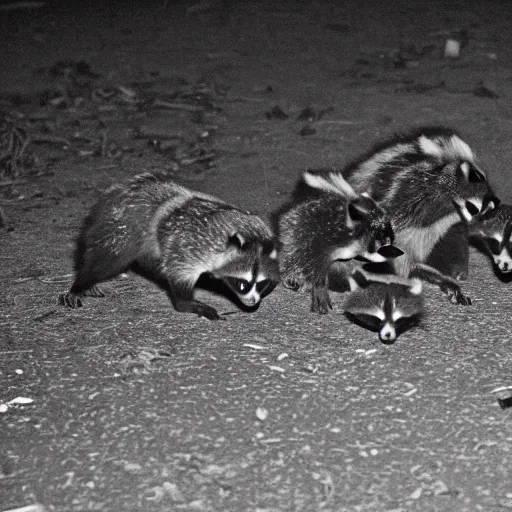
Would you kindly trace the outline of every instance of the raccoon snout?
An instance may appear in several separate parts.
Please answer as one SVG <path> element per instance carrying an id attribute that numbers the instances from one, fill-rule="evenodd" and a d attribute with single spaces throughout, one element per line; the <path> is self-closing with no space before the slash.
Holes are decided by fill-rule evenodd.
<path id="1" fill-rule="evenodd" d="M 245 296 L 241 296 L 240 299 L 242 303 L 246 306 L 250 307 L 254 306 L 259 303 L 260 299 L 258 295 L 252 294 L 251 295 Z"/>
<path id="2" fill-rule="evenodd" d="M 395 327 L 389 323 L 386 322 L 380 329 L 379 332 L 379 340 L 385 344 L 391 344 L 395 342 L 397 337 Z"/>
<path id="3" fill-rule="evenodd" d="M 505 273 L 503 274 L 512 272 L 512 261 L 509 259 L 506 260 L 497 258 L 499 259 L 496 259 L 496 264 L 501 273 Z"/>
<path id="4" fill-rule="evenodd" d="M 499 206 L 500 202 L 499 198 L 498 198 L 493 194 L 489 194 L 484 197 L 484 199 L 481 213 L 484 214 L 495 209 Z"/>

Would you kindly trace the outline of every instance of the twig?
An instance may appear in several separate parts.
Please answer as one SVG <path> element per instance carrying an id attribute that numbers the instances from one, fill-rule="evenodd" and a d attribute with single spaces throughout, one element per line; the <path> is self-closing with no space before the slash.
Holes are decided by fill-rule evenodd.
<path id="1" fill-rule="evenodd" d="M 192 112 L 197 112 L 205 110 L 200 106 L 187 104 L 185 103 L 171 102 L 164 100 L 160 99 L 156 99 L 152 105 L 153 107 L 162 108 L 181 110 Z"/>
<path id="2" fill-rule="evenodd" d="M 0 355 L 6 355 L 22 353 L 31 353 L 34 351 L 31 349 L 26 349 L 24 350 L 14 350 L 0 351 Z"/>

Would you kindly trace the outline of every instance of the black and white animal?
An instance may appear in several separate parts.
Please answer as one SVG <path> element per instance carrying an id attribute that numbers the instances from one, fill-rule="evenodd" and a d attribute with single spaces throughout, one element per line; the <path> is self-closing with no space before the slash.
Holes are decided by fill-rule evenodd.
<path id="1" fill-rule="evenodd" d="M 252 308 L 279 283 L 277 241 L 270 229 L 259 217 L 211 196 L 190 190 L 171 181 L 162 173 L 145 173 L 135 177 L 125 185 L 110 187 L 92 208 L 85 222 L 78 240 L 75 255 L 76 278 L 69 292 L 60 296 L 60 303 L 69 307 L 82 306 L 81 296 L 104 296 L 96 285 L 129 269 L 134 270 L 162 285 L 168 292 L 173 305 L 177 311 L 194 313 L 212 320 L 221 318 L 215 308 L 194 299 L 193 294 L 197 282 L 203 274 L 225 283 L 244 306 Z"/>
<path id="2" fill-rule="evenodd" d="M 420 279 L 401 280 L 396 276 L 389 275 L 387 280 L 374 281 L 366 274 L 357 272 L 351 277 L 353 291 L 349 295 L 344 304 L 345 316 L 358 325 L 377 332 L 380 340 L 386 344 L 392 344 L 400 334 L 413 327 L 418 325 L 424 313 L 424 308 L 422 294 L 422 284 Z"/>
<path id="3" fill-rule="evenodd" d="M 494 269 L 497 275 L 503 277 L 506 275 L 512 276 L 512 205 L 502 203 L 494 210 L 484 216 L 472 226 L 471 235 L 477 246 L 484 249 L 484 250 L 492 260 Z"/>
<path id="4" fill-rule="evenodd" d="M 470 146 L 451 130 L 443 128 L 426 128 L 388 142 L 346 169 L 338 171 L 309 171 L 308 182 L 314 189 L 313 196 L 318 196 L 318 190 L 323 190 L 328 195 L 338 184 L 340 177 L 345 179 L 357 193 L 367 192 L 389 215 L 395 234 L 395 243 L 406 253 L 392 262 L 393 272 L 406 277 L 416 276 L 440 286 L 452 301 L 461 304 L 471 304 L 470 299 L 463 294 L 457 280 L 467 274 L 469 255 L 469 243 L 466 228 L 475 219 L 496 207 L 499 201 L 490 186 L 484 173 L 477 164 L 475 156 Z M 450 258 L 437 257 L 436 268 L 428 263 L 434 248 L 443 251 L 442 241 L 451 230 L 459 231 L 460 224 L 465 235 L 457 237 L 461 242 L 450 246 Z M 449 259 L 458 263 L 447 269 L 442 264 Z"/>
<path id="5" fill-rule="evenodd" d="M 394 235 L 388 215 L 366 194 L 356 194 L 340 175 L 337 179 L 337 186 L 315 198 L 293 201 L 278 215 L 278 234 L 281 245 L 280 260 L 282 280 L 285 287 L 297 290 L 311 290 L 312 300 L 311 311 L 326 314 L 332 306 L 328 291 L 330 270 L 333 262 L 360 257 L 373 262 L 383 262 L 403 254 L 401 250 L 393 246 Z M 303 179 L 308 179 L 307 172 Z"/>

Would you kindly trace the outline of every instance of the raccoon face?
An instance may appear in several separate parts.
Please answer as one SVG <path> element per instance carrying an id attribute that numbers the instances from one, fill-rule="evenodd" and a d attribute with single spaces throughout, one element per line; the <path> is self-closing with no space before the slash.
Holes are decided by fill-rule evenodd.
<path id="1" fill-rule="evenodd" d="M 483 239 L 485 244 L 488 249 L 493 261 L 495 267 L 500 273 L 505 274 L 512 272 L 512 219 L 503 223 L 503 219 L 495 218 L 482 223 L 478 233 Z"/>
<path id="2" fill-rule="evenodd" d="M 394 343 L 399 335 L 414 326 L 418 324 L 423 310 L 423 301 L 421 295 L 421 281 L 412 279 L 410 286 L 395 283 L 387 284 L 371 282 L 351 294 L 345 304 L 345 315 L 356 324 L 378 333 L 380 341 L 388 345 Z"/>
<path id="3" fill-rule="evenodd" d="M 453 199 L 455 205 L 463 219 L 468 223 L 478 216 L 484 215 L 498 206 L 500 202 L 488 184 L 485 174 L 471 162 L 463 160 L 457 164 L 455 172 L 456 177 L 455 192 Z"/>
<path id="4" fill-rule="evenodd" d="M 362 250 L 360 256 L 369 261 L 376 263 L 384 262 L 392 258 L 396 258 L 404 253 L 393 244 L 395 236 L 389 217 L 383 209 L 367 194 L 363 193 L 357 200 L 349 203 L 347 216 L 351 219 L 355 236 L 359 238 Z"/>
<path id="5" fill-rule="evenodd" d="M 230 259 L 221 267 L 212 272 L 215 278 L 222 280 L 235 295 L 242 304 L 249 308 L 256 307 L 264 297 L 270 293 L 277 285 L 280 279 L 277 257 L 278 249 L 278 243 L 270 240 L 265 241 L 255 240 L 246 241 L 239 233 L 235 233 L 228 241 L 228 253 L 232 253 Z"/>

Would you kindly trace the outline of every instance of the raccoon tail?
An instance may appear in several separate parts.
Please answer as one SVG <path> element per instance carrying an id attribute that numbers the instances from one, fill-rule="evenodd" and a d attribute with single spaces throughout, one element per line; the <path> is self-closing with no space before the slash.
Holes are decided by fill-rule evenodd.
<path id="1" fill-rule="evenodd" d="M 472 303 L 471 298 L 462 293 L 459 283 L 454 279 L 442 273 L 429 265 L 421 263 L 414 263 L 411 268 L 409 276 L 410 278 L 416 277 L 432 284 L 438 285 L 447 296 L 452 303 L 464 305 L 471 305 Z"/>
<path id="2" fill-rule="evenodd" d="M 359 196 L 342 176 L 341 173 L 320 171 L 310 171 L 312 170 L 304 172 L 303 177 L 305 183 L 312 188 L 339 194 L 348 199 L 354 199 Z"/>

